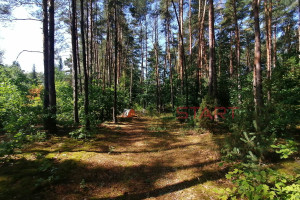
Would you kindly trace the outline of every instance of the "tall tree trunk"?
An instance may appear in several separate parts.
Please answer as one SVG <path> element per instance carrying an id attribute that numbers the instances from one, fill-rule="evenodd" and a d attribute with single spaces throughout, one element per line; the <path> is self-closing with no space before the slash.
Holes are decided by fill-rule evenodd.
<path id="1" fill-rule="evenodd" d="M 130 70 L 130 95 L 129 93 L 130 99 L 130 106 L 132 106 L 132 96 L 133 82 L 133 66 L 131 63 Z"/>
<path id="2" fill-rule="evenodd" d="M 117 8 L 117 4 L 116 0 L 114 2 L 114 13 L 115 31 L 115 57 L 114 74 L 114 95 L 113 112 L 113 122 L 116 123 L 117 123 L 117 79 L 118 61 L 118 45 L 119 47 L 118 40 L 118 25 Z"/>
<path id="3" fill-rule="evenodd" d="M 299 59 L 298 64 L 300 64 L 300 0 L 298 0 L 298 57 Z"/>
<path id="4" fill-rule="evenodd" d="M 184 36 L 182 36 L 183 32 L 183 0 L 179 0 L 179 14 L 177 15 L 176 7 L 173 1 L 173 0 L 172 1 L 172 3 L 175 11 L 178 24 L 178 68 L 180 75 L 181 86 L 180 87 L 181 94 L 183 94 L 184 84 L 184 77 L 183 79 L 184 74 L 184 70 L 183 55 L 183 42 L 181 38 Z"/>
<path id="5" fill-rule="evenodd" d="M 196 88 L 197 98 L 198 100 L 198 96 L 201 95 L 202 86 L 201 85 L 202 74 L 203 66 L 203 58 L 204 40 L 204 22 L 206 10 L 206 4 L 207 6 L 206 0 L 199 0 L 198 17 L 199 32 L 198 38 L 199 42 L 198 53 L 198 62 L 197 73 Z M 201 11 L 202 9 L 202 13 Z"/>
<path id="6" fill-rule="evenodd" d="M 72 49 L 73 67 L 72 71 L 73 79 L 73 108 L 74 122 L 77 124 L 79 124 L 78 108 L 78 79 L 77 68 L 78 70 L 77 62 L 78 64 L 77 51 L 76 39 L 77 33 L 76 35 L 77 30 L 76 17 L 76 0 L 72 0 L 72 17 L 71 22 L 72 20 L 71 29 L 72 45 Z"/>
<path id="7" fill-rule="evenodd" d="M 233 62 L 233 55 L 232 40 L 232 34 L 230 31 L 230 55 L 229 58 L 230 58 L 229 62 L 230 60 L 229 64 L 230 62 L 229 66 L 229 70 L 230 78 L 232 78 L 234 73 Z"/>
<path id="8" fill-rule="evenodd" d="M 267 93 L 267 99 L 269 103 L 271 100 L 271 85 L 270 87 L 271 75 L 272 57 L 272 0 L 264 0 L 265 11 L 266 25 L 266 40 L 267 66 L 267 78 L 268 82 Z"/>
<path id="9" fill-rule="evenodd" d="M 143 84 L 144 78 L 144 52 L 143 37 L 143 32 L 142 23 L 140 23 L 141 29 L 140 36 L 141 36 L 140 40 L 141 46 L 141 74 L 140 83 Z"/>
<path id="10" fill-rule="evenodd" d="M 236 68 L 237 80 L 238 98 L 240 104 L 241 102 L 241 96 L 240 91 L 241 91 L 240 74 L 240 31 L 238 23 L 237 10 L 237 1 L 235 0 L 233 2 L 234 17 L 235 31 L 235 43 L 236 61 Z"/>
<path id="11" fill-rule="evenodd" d="M 103 85 L 104 83 L 104 89 L 106 85 L 106 83 L 105 85 L 106 81 L 105 76 L 106 74 L 105 69 L 107 69 L 107 74 L 108 72 L 107 79 L 110 84 L 110 54 L 111 50 L 109 49 L 111 49 L 110 34 L 110 10 L 108 5 L 107 7 L 107 24 L 106 29 L 107 27 L 106 34 L 106 50 L 104 72 L 104 80 Z"/>
<path id="12" fill-rule="evenodd" d="M 54 61 L 55 57 L 54 47 L 55 43 L 54 38 L 55 27 L 54 16 L 54 0 L 50 0 L 49 13 L 49 69 L 49 97 L 50 115 L 51 113 L 49 128 L 50 132 L 52 132 L 56 131 L 56 99 L 55 80 L 55 65 Z"/>
<path id="13" fill-rule="evenodd" d="M 145 18 L 146 23 L 145 26 L 146 24 L 145 30 L 146 28 L 145 33 L 145 50 L 146 48 L 145 57 L 145 76 L 147 80 L 148 72 L 148 29 L 147 14 L 146 16 L 146 20 Z"/>
<path id="14" fill-rule="evenodd" d="M 259 12 L 259 8 L 260 0 L 253 0 L 253 5 L 252 3 L 253 8 L 254 18 L 254 22 L 255 42 L 254 61 L 253 78 L 253 91 L 254 95 L 255 111 L 256 116 L 257 130 L 260 131 L 261 129 L 261 125 L 259 121 L 260 119 L 261 114 L 261 110 L 263 106 L 262 84 L 261 65 L 261 48 L 260 31 Z"/>
<path id="15" fill-rule="evenodd" d="M 155 67 L 156 85 L 156 103 L 157 111 L 159 112 L 161 111 L 160 102 L 161 101 L 160 96 L 160 87 L 159 74 L 159 70 L 158 50 L 158 17 L 157 15 L 155 16 L 154 27 L 155 40 L 154 42 L 155 60 Z"/>
<path id="16" fill-rule="evenodd" d="M 184 46 L 183 40 L 180 39 L 183 37 L 183 0 L 179 0 L 179 21 L 180 25 L 178 26 L 179 28 L 179 51 L 178 49 L 179 55 L 179 64 L 180 68 L 181 88 L 182 93 L 183 95 L 184 85 L 184 77 L 183 79 L 184 74 L 184 70 L 183 55 L 183 44 Z"/>
<path id="17" fill-rule="evenodd" d="M 190 62 L 191 64 L 192 50 L 192 30 L 191 26 L 192 20 L 191 3 L 191 0 L 189 0 L 189 48 Z"/>
<path id="18" fill-rule="evenodd" d="M 184 46 L 183 31 L 183 0 L 180 0 L 179 3 L 179 18 L 177 12 L 176 7 L 173 0 L 172 1 L 172 2 L 176 17 L 178 23 L 179 31 L 179 41 L 180 39 L 179 45 L 179 49 L 178 49 L 180 52 L 178 54 L 180 58 L 179 59 L 180 72 L 181 80 L 181 90 L 182 94 L 184 83 L 183 78 L 183 74 L 185 74 L 185 98 L 186 96 L 185 101 L 186 107 L 188 107 L 188 83 L 187 81 L 188 77 L 186 69 L 186 63 Z"/>
<path id="19" fill-rule="evenodd" d="M 85 43 L 86 47 L 86 55 L 87 69 L 88 78 L 90 75 L 90 59 L 89 42 L 89 30 L 90 32 L 89 26 L 90 28 L 89 23 L 89 1 L 87 0 L 85 0 L 86 4 L 85 2 L 86 15 L 85 22 L 86 20 L 85 25 L 85 35 L 86 33 L 85 37 L 86 41 L 85 39 L 86 45 Z"/>
<path id="20" fill-rule="evenodd" d="M 79 78 L 79 82 L 80 94 L 84 93 L 83 92 L 82 83 L 82 75 L 81 71 L 80 58 L 79 48 L 78 35 L 77 28 L 76 30 L 76 44 L 77 60 L 78 72 Z M 77 17 L 76 19 L 76 28 L 77 26 Z"/>
<path id="21" fill-rule="evenodd" d="M 44 127 L 47 131 L 49 128 L 49 84 L 49 75 L 48 71 L 49 61 L 49 46 L 48 27 L 48 0 L 43 0 L 43 46 L 44 66 L 44 101 L 43 103 L 45 115 L 46 116 L 44 119 Z"/>
<path id="22" fill-rule="evenodd" d="M 170 89 L 171 101 L 172 109 L 174 109 L 174 100 L 173 83 L 173 72 L 171 60 L 170 45 L 170 17 L 168 17 L 166 20 L 166 27 L 167 37 L 166 35 L 167 51 L 166 49 L 168 63 L 169 67 L 170 75 Z M 169 16 L 169 1 L 170 0 L 167 0 L 166 2 L 167 12 Z"/>
<path id="23" fill-rule="evenodd" d="M 121 38 L 122 34 L 121 35 L 122 30 L 119 23 L 117 25 L 118 33 L 117 37 L 118 43 L 117 61 L 117 86 L 119 83 L 121 73 L 121 69 L 120 65 L 121 61 L 121 54 L 122 42 Z"/>
<path id="24" fill-rule="evenodd" d="M 93 0 L 90 0 L 90 12 L 89 10 L 90 18 L 90 25 L 89 29 L 90 35 L 90 40 L 89 55 L 90 53 L 89 58 L 89 81 L 92 82 L 93 77 L 94 59 L 94 53 L 93 55 L 94 49 L 94 44 L 93 39 L 94 41 L 93 30 Z"/>
<path id="25" fill-rule="evenodd" d="M 236 48 L 235 46 L 236 56 L 236 65 L 237 71 L 236 69 L 237 74 L 239 72 L 240 62 L 240 32 L 238 24 L 237 9 L 237 1 L 235 0 L 233 2 L 234 16 L 235 32 L 235 44 Z"/>
<path id="26" fill-rule="evenodd" d="M 208 93 L 210 97 L 214 99 L 215 103 L 217 103 L 217 86 L 215 60 L 215 43 L 214 24 L 214 9 L 213 0 L 209 0 L 209 84 L 208 82 L 209 87 L 209 91 Z"/>
<path id="27" fill-rule="evenodd" d="M 277 27 L 276 22 L 274 26 L 273 42 L 273 62 L 272 60 L 273 64 L 273 68 L 277 67 L 276 66 L 277 58 L 277 40 L 276 42 L 277 38 Z"/>
<path id="28" fill-rule="evenodd" d="M 84 105 L 85 119 L 85 123 L 86 129 L 90 129 L 89 108 L 89 84 L 87 66 L 86 48 L 85 33 L 85 25 L 84 12 L 84 8 L 83 4 L 84 0 L 80 0 L 81 12 L 81 36 L 83 60 L 84 81 Z"/>

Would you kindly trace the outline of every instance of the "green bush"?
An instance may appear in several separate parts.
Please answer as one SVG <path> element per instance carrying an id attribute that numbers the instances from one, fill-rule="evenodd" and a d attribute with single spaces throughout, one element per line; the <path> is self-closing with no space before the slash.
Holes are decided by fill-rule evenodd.
<path id="1" fill-rule="evenodd" d="M 79 139 L 84 139 L 89 138 L 93 136 L 93 131 L 91 130 L 86 130 L 86 128 L 84 127 L 82 127 L 78 129 L 69 133 L 69 134 L 72 138 Z"/>
<path id="2" fill-rule="evenodd" d="M 195 119 L 196 123 L 195 123 L 198 127 L 208 129 L 210 129 L 215 125 L 213 120 L 214 118 L 214 112 L 216 105 L 214 102 L 215 101 L 207 96 L 205 96 L 205 97 L 201 103 Z M 204 115 L 211 115 L 212 119 L 209 119 L 211 118 Z M 200 115 L 204 114 L 203 115 L 203 116 Z"/>
<path id="3" fill-rule="evenodd" d="M 278 172 L 270 168 L 263 167 L 256 165 L 251 167 L 240 165 L 232 171 L 227 174 L 226 178 L 232 181 L 235 187 L 226 189 L 220 199 L 232 199 L 245 198 L 253 200 L 259 200 L 263 199 L 270 200 L 276 199 L 285 200 L 296 200 L 300 198 L 300 175 L 294 176 L 289 175 Z"/>
<path id="4" fill-rule="evenodd" d="M 279 154 L 281 159 L 285 159 L 297 152 L 298 152 L 297 143 L 295 141 L 291 140 L 284 140 L 283 143 L 275 144 L 274 144 L 270 146 L 276 150 L 275 152 Z"/>

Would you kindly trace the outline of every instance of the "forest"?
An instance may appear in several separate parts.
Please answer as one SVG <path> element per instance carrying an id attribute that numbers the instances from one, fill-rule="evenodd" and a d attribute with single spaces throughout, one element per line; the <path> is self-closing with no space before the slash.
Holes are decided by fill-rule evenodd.
<path id="1" fill-rule="evenodd" d="M 204 199 L 295 200 L 300 199 L 300 86 L 300 0 L 110 0 L 0 0 L 0 27 L 22 20 L 34 20 L 41 24 L 43 40 L 39 41 L 43 47 L 41 52 L 32 52 L 43 56 L 43 72 L 37 72 L 34 65 L 31 72 L 24 72 L 22 62 L 15 61 L 11 64 L 3 63 L 7 52 L 0 50 L 0 199 L 137 199 Z M 15 9 L 21 7 L 31 11 L 29 19 L 17 19 L 12 14 Z M 61 54 L 68 49 L 68 57 L 63 60 Z"/>

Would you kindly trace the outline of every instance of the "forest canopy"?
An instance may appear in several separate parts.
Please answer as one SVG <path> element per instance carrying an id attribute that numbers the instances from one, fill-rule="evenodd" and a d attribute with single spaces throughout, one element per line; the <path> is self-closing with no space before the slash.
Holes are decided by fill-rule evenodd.
<path id="1" fill-rule="evenodd" d="M 39 20 L 43 28 L 43 73 L 37 73 L 34 65 L 31 73 L 26 73 L 21 69 L 22 63 L 15 62 L 11 65 L 4 65 L 2 58 L 5 52 L 0 51 L 0 132 L 3 139 L 0 148 L 0 157 L 14 154 L 25 145 L 47 140 L 54 135 L 61 136 L 71 129 L 69 137 L 79 139 L 92 138 L 101 124 L 110 121 L 118 125 L 123 109 L 134 109 L 141 116 L 163 116 L 167 114 L 173 119 L 172 123 L 183 124 L 199 133 L 206 130 L 213 134 L 222 134 L 226 135 L 221 148 L 222 160 L 227 163 L 240 162 L 240 166 L 226 175 L 238 188 L 227 191 L 225 197 L 246 197 L 250 199 L 291 199 L 299 197 L 299 174 L 287 184 L 281 185 L 281 193 L 274 189 L 272 180 L 265 180 L 264 173 L 272 174 L 280 183 L 284 178 L 275 171 L 269 171 L 263 168 L 264 163 L 292 157 L 298 153 L 299 125 L 299 108 L 300 90 L 299 86 L 300 38 L 300 1 L 292 0 L 273 1 L 269 0 L 185 0 L 68 0 L 39 0 L 35 1 L 21 0 L 0 0 L 0 23 L 10 23 L 16 20 Z M 30 19 L 15 19 L 11 12 L 17 7 L 35 8 Z M 69 57 L 63 61 L 60 54 L 68 45 L 70 50 Z M 245 183 L 238 177 L 244 177 L 252 193 L 243 189 Z M 254 183 L 250 179 L 259 176 L 261 180 Z M 294 188 L 288 192 L 287 186 Z"/>

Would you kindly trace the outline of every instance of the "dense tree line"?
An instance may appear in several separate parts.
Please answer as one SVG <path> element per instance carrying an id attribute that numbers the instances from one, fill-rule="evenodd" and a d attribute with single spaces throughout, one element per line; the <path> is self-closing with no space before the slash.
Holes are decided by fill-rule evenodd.
<path id="1" fill-rule="evenodd" d="M 0 142 L 0 157 L 14 153 L 16 149 L 20 149 L 24 143 L 38 141 L 54 134 L 59 134 L 69 127 L 77 130 L 69 132 L 70 137 L 79 139 L 91 137 L 92 132 L 104 121 L 118 122 L 118 116 L 124 108 L 132 108 L 150 115 L 164 113 L 169 113 L 175 123 L 181 123 L 199 133 L 208 130 L 213 133 L 220 131 L 225 137 L 220 152 L 224 161 L 239 163 L 234 170 L 226 175 L 237 187 L 226 191 L 226 198 L 271 199 L 299 199 L 299 177 L 286 177 L 272 169 L 266 169 L 267 163 L 284 158 L 288 158 L 297 152 L 297 141 L 294 137 L 299 125 L 299 105 L 300 89 L 299 85 L 300 39 L 300 1 L 292 0 L 218 0 L 123 0 L 35 0 L 1 0 L 0 5 L 0 20 L 6 22 L 17 20 L 39 20 L 43 26 L 43 45 L 44 73 L 37 73 L 34 65 L 31 73 L 24 73 L 21 69 L 22 63 L 14 62 L 11 67 L 1 64 L 4 52 L 0 51 L 0 134 L 5 134 L 5 141 Z M 39 8 L 29 19 L 15 19 L 11 14 L 13 9 L 19 6 Z M 69 58 L 63 62 L 59 54 L 66 44 L 70 46 Z M 179 132 L 186 132 L 181 128 Z"/>
<path id="2" fill-rule="evenodd" d="M 42 14 L 35 17 L 42 17 L 44 41 L 44 114 L 45 128 L 55 130 L 56 113 L 57 109 L 54 71 L 55 49 L 54 45 L 58 46 L 60 42 L 55 36 L 55 31 L 65 30 L 71 37 L 71 53 L 69 65 L 72 76 L 73 100 L 73 120 L 76 125 L 84 122 L 86 129 L 90 127 L 90 120 L 99 120 L 112 119 L 117 123 L 117 115 L 126 107 L 139 106 L 150 109 L 154 108 L 159 112 L 171 112 L 178 106 L 199 106 L 207 98 L 209 104 L 227 106 L 246 107 L 246 102 L 253 105 L 257 130 L 261 127 L 262 114 L 265 106 L 276 102 L 276 88 L 273 92 L 276 81 L 273 74 L 283 69 L 288 61 L 291 66 L 290 70 L 298 76 L 299 50 L 299 37 L 298 18 L 299 2 L 295 1 L 249 0 L 238 1 L 232 0 L 220 1 L 192 0 L 188 1 L 178 0 L 144 0 L 120 1 L 116 0 L 62 1 L 45 0 L 35 2 L 41 9 Z M 14 6 L 33 6 L 30 1 L 20 0 L 1 4 L 1 16 L 10 19 L 10 9 Z M 249 73 L 252 73 L 252 94 L 248 92 L 250 87 L 249 80 Z M 253 101 L 249 100 L 253 94 Z M 55 22 L 61 25 L 56 27 Z M 85 112 L 80 112 L 82 107 Z"/>

